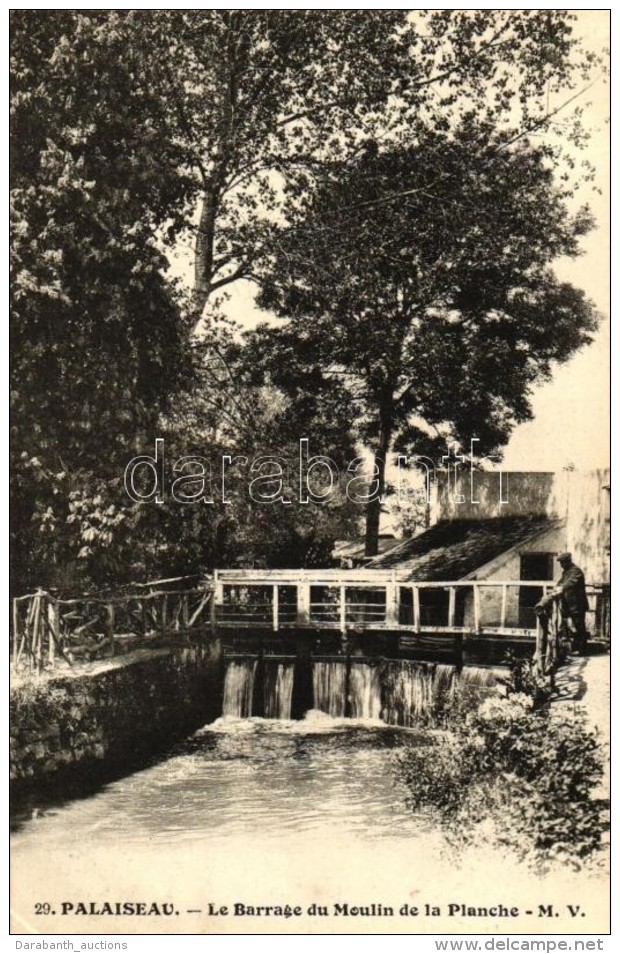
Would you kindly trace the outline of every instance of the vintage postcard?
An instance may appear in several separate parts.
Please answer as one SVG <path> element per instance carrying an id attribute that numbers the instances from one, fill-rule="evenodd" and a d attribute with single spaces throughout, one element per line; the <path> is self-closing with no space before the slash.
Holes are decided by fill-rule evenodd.
<path id="1" fill-rule="evenodd" d="M 449 950 L 453 935 L 489 935 L 485 950 L 506 950 L 506 937 L 575 936 L 573 951 L 610 933 L 610 266 L 609 9 L 81 9 L 11 10 L 11 587 L 10 628 L 11 932 L 23 951 L 80 945 L 73 935 L 131 935 L 386 934 L 435 935 L 438 950 Z"/>

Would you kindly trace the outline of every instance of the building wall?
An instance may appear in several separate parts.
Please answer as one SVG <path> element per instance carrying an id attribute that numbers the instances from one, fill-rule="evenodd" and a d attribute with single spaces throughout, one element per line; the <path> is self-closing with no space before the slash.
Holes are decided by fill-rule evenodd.
<path id="1" fill-rule="evenodd" d="M 448 479 L 446 475 L 440 475 L 437 484 L 437 496 L 433 514 L 435 520 L 466 519 L 470 520 L 527 515 L 555 514 L 555 474 L 548 472 L 528 472 L 470 471 L 462 466 L 455 484 L 453 475 Z"/>
<path id="2" fill-rule="evenodd" d="M 584 473 L 576 471 L 567 473 L 564 490 L 565 498 L 566 526 L 565 549 L 573 553 L 574 562 L 582 568 L 589 583 L 608 584 L 610 580 L 610 473 L 608 469 Z"/>
<path id="3" fill-rule="evenodd" d="M 564 532 L 555 538 L 555 547 L 549 546 L 549 550 L 567 550 L 573 554 L 573 559 L 583 570 L 588 582 L 594 584 L 609 584 L 609 550 L 610 542 L 609 495 L 610 469 L 600 469 L 586 472 L 564 471 L 553 473 L 505 472 L 500 493 L 500 471 L 476 472 L 472 484 L 470 472 L 464 469 L 456 485 L 443 477 L 438 481 L 436 497 L 432 510 L 432 523 L 440 520 L 473 519 L 542 514 L 563 519 L 565 523 Z M 492 572 L 499 572 L 502 558 Z"/>
<path id="4" fill-rule="evenodd" d="M 486 565 L 472 575 L 471 579 L 501 581 L 517 581 L 521 579 L 521 555 L 529 553 L 559 553 L 564 547 L 565 531 L 563 527 L 558 527 L 523 543 L 513 550 L 508 551 Z M 481 619 L 489 625 L 500 625 L 502 591 L 500 587 L 481 590 Z M 506 626 L 519 626 L 519 591 L 516 586 L 507 589 L 507 607 Z M 468 593 L 465 602 L 465 626 L 473 625 L 473 596 Z M 559 578 L 559 566 L 553 578 Z"/>

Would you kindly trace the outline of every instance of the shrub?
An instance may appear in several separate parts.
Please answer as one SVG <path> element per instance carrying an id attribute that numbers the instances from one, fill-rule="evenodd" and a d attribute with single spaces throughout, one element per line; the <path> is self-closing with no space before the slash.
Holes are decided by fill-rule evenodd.
<path id="1" fill-rule="evenodd" d="M 497 843 L 508 847 L 540 869 L 560 860 L 578 867 L 599 848 L 605 826 L 602 803 L 593 796 L 602 774 L 602 758 L 596 736 L 587 726 L 581 709 L 560 717 L 546 711 L 535 710 L 531 696 L 515 693 L 508 696 L 488 698 L 449 731 L 435 737 L 430 748 L 418 749 L 411 745 L 397 756 L 397 771 L 408 787 L 407 803 L 413 811 L 428 814 L 459 842 L 474 839 L 483 822 Z"/>
<path id="2" fill-rule="evenodd" d="M 552 684 L 549 677 L 540 673 L 533 657 L 516 655 L 509 651 L 506 655 L 506 662 L 508 666 L 508 677 L 503 681 L 508 694 L 516 693 L 529 695 L 533 700 L 535 707 L 541 707 L 548 702 L 553 692 Z"/>

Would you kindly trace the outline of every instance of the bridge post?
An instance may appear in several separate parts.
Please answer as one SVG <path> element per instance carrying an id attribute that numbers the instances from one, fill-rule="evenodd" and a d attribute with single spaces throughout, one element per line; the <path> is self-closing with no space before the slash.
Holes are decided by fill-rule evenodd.
<path id="1" fill-rule="evenodd" d="M 502 585 L 501 601 L 501 605 L 500 626 L 503 630 L 506 626 L 507 614 L 507 596 L 508 588 L 506 584 Z"/>
<path id="2" fill-rule="evenodd" d="M 215 569 L 211 599 L 211 623 L 212 629 L 215 633 L 217 621 L 217 611 L 219 607 L 222 607 L 224 600 L 224 589 L 223 585 L 218 578 L 218 571 Z"/>
<path id="3" fill-rule="evenodd" d="M 304 581 L 297 584 L 297 616 L 296 621 L 298 626 L 307 626 L 310 621 L 310 612 L 311 608 L 310 593 L 310 584 Z"/>
<path id="4" fill-rule="evenodd" d="M 115 623 L 115 608 L 112 602 L 106 604 L 105 634 L 108 639 L 113 640 Z"/>
<path id="5" fill-rule="evenodd" d="M 47 623 L 49 638 L 49 664 L 53 667 L 55 663 L 56 635 L 60 630 L 58 619 L 58 607 L 52 600 L 48 598 L 47 613 Z"/>
<path id="6" fill-rule="evenodd" d="M 399 609 L 397 595 L 397 586 L 395 582 L 391 582 L 386 584 L 385 588 L 386 600 L 385 621 L 387 626 L 399 626 Z"/>
<path id="7" fill-rule="evenodd" d="M 456 589 L 453 585 L 449 589 L 448 619 L 448 626 L 453 628 L 455 627 L 456 607 Z"/>
<path id="8" fill-rule="evenodd" d="M 536 666 L 539 676 L 544 677 L 547 673 L 548 636 L 548 619 L 542 620 L 537 614 L 536 619 L 536 640 L 535 657 Z"/>
<path id="9" fill-rule="evenodd" d="M 474 581 L 473 586 L 473 595 L 474 617 L 474 627 L 476 634 L 480 634 L 481 630 L 481 612 L 480 591 L 478 586 Z"/>
<path id="10" fill-rule="evenodd" d="M 279 589 L 278 584 L 274 584 L 272 591 L 272 613 L 273 631 L 277 632 L 279 628 Z"/>
<path id="11" fill-rule="evenodd" d="M 419 634 L 421 629 L 420 599 L 419 587 L 413 583 L 412 588 L 413 614 L 413 619 L 414 631 Z"/>

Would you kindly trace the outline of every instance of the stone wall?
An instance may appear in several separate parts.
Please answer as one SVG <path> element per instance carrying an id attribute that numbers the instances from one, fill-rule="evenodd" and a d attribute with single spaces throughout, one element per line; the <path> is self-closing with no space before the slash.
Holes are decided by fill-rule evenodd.
<path id="1" fill-rule="evenodd" d="M 14 787 L 23 788 L 70 775 L 98 775 L 128 766 L 195 730 L 221 714 L 222 672 L 221 646 L 218 640 L 209 643 L 175 649 L 143 650 L 117 660 L 94 665 L 91 671 L 68 671 L 60 675 L 25 679 L 10 689 L 10 776 Z"/>

